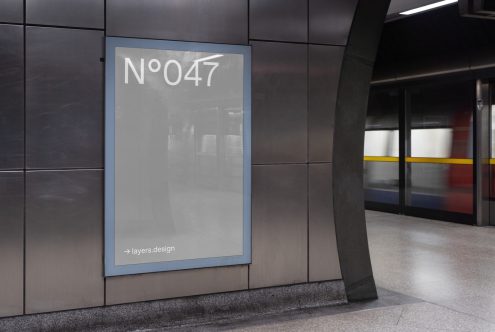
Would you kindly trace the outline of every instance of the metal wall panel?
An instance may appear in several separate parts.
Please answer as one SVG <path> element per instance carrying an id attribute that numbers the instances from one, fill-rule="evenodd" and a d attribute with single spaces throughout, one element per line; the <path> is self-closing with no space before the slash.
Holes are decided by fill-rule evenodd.
<path id="1" fill-rule="evenodd" d="M 250 288 L 256 288 L 308 282 L 308 246 L 307 201 L 307 165 L 302 165 L 273 165 L 253 166 L 252 195 L 252 263 L 249 270 L 250 276 L 249 280 Z"/>
<path id="2" fill-rule="evenodd" d="M 266 42 L 253 42 L 252 84 L 252 159 L 254 164 L 294 162 L 306 162 L 307 156 L 307 45 Z"/>
<path id="3" fill-rule="evenodd" d="M 7 23 L 23 23 L 23 0 L 2 0 L 0 3 L 0 22 Z"/>
<path id="4" fill-rule="evenodd" d="M 20 169 L 24 168 L 24 62 L 23 41 L 24 35 L 22 26 L 6 25 L 0 25 L 0 118 L 0 170 L 11 169 Z"/>
<path id="5" fill-rule="evenodd" d="M 103 172 L 99 170 L 71 170 L 69 171 L 32 171 L 26 173 L 26 291 L 26 313 L 33 313 L 104 305 L 103 252 Z"/>
<path id="6" fill-rule="evenodd" d="M 334 45 L 346 45 L 353 20 L 358 0 L 331 1 L 325 0 L 309 0 L 309 42 Z"/>
<path id="7" fill-rule="evenodd" d="M 210 268 L 204 269 L 176 271 L 163 273 L 156 273 L 106 278 L 106 304 L 108 305 L 132 302 L 153 300 L 188 296 L 204 294 L 243 290 L 248 288 L 248 266 L 232 266 L 230 267 Z"/>
<path id="8" fill-rule="evenodd" d="M 246 44 L 248 39 L 248 15 L 247 0 L 149 0 L 145 1 L 139 0 L 107 0 L 107 34 L 113 36 L 133 37 L 195 41 L 241 44 Z"/>
<path id="9" fill-rule="evenodd" d="M 18 315 L 23 313 L 23 270 L 24 252 L 23 248 L 24 220 L 24 176 L 23 172 L 0 172 L 0 280 L 0 317 L 5 316 Z"/>
<path id="10" fill-rule="evenodd" d="M 27 27 L 26 34 L 26 156 L 27 168 L 35 169 L 58 168 L 95 168 L 102 167 L 103 151 L 103 63 L 99 60 L 103 55 L 103 33 L 99 31 L 91 31 L 53 28 Z"/>
<path id="11" fill-rule="evenodd" d="M 316 281 L 341 279 L 340 265 L 338 255 L 333 214 L 332 173 L 332 164 L 310 164 L 309 167 L 309 267 L 309 281 L 313 282 Z"/>
<path id="12" fill-rule="evenodd" d="M 309 45 L 309 100 L 308 123 L 308 149 L 309 161 L 326 162 L 332 162 L 334 120 L 337 95 L 337 90 L 340 78 L 340 72 L 344 51 L 344 47 Z"/>
<path id="13" fill-rule="evenodd" d="M 308 38 L 308 0 L 250 0 L 249 6 L 250 18 L 250 28 L 249 35 L 250 39 L 254 39 L 280 41 L 303 42 L 307 42 Z"/>
<path id="14" fill-rule="evenodd" d="M 82 1 L 78 0 L 26 0 L 26 23 L 33 24 L 72 27 L 97 28 L 104 29 L 104 0 L 86 0 Z"/>

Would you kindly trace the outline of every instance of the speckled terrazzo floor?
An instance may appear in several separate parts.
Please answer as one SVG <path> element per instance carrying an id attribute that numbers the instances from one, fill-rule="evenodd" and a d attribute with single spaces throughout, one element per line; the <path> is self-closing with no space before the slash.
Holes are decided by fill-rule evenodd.
<path id="1" fill-rule="evenodd" d="M 495 228 L 482 228 L 383 213 L 367 211 L 367 220 L 370 248 L 375 278 L 379 291 L 380 298 L 376 301 L 287 313 L 255 320 L 231 322 L 219 322 L 212 325 L 199 327 L 185 327 L 184 330 L 221 331 L 470 331 L 495 331 Z"/>

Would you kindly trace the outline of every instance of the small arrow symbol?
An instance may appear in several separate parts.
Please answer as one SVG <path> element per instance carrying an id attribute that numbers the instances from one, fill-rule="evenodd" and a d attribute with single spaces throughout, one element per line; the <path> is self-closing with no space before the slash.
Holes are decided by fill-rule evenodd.
<path id="1" fill-rule="evenodd" d="M 126 254 L 130 254 L 130 250 L 128 249 L 124 251 Z"/>

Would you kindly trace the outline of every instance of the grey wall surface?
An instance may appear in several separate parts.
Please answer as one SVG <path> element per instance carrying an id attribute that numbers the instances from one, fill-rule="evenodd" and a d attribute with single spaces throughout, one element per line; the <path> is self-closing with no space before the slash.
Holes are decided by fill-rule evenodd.
<path id="1" fill-rule="evenodd" d="M 23 16 L 24 6 L 22 0 L 2 0 L 0 3 L 0 23 L 23 23 Z"/>
<path id="2" fill-rule="evenodd" d="M 0 60 L 0 80 L 1 84 L 0 95 L 0 144 L 1 148 L 0 159 L 0 170 L 13 169 L 22 169 L 24 166 L 24 45 L 24 35 L 22 26 L 8 25 L 0 25 Z"/>
<path id="3" fill-rule="evenodd" d="M 349 71 L 349 52 L 345 51 L 348 40 L 372 51 L 374 41 L 353 39 L 356 29 L 370 23 L 373 31 L 380 31 L 373 18 L 382 19 L 383 3 L 358 18 L 360 22 L 353 21 L 357 1 L 279 0 L 105 0 L 90 0 L 82 8 L 79 0 L 27 0 L 24 18 L 18 1 L 8 0 L 0 2 L 0 22 L 11 22 L 15 25 L 0 25 L 0 43 L 10 46 L 0 48 L 0 78 L 3 89 L 0 93 L 0 219 L 1 235 L 0 316 L 97 306 L 344 278 L 352 299 L 374 296 L 368 286 L 362 294 L 353 286 L 364 274 L 369 277 L 369 256 L 348 247 L 352 245 L 362 249 L 367 246 L 363 215 L 352 211 L 362 198 L 356 182 L 350 182 L 349 177 L 361 178 L 359 159 L 362 139 L 349 120 L 364 121 L 367 76 L 355 76 Z M 251 45 L 253 54 L 252 144 L 253 166 L 252 218 L 253 236 L 253 263 L 248 265 L 103 278 L 103 48 L 105 35 Z M 357 65 L 354 70 L 369 73 L 373 61 L 371 53 L 365 53 L 366 66 Z M 338 112 L 355 114 L 355 118 L 342 118 Z M 350 79 L 342 81 L 341 64 Z M 355 158 L 347 170 L 347 154 Z M 359 79 L 358 91 L 351 84 L 352 79 Z M 347 98 L 357 91 L 359 96 L 354 101 Z M 361 263 L 365 270 L 356 268 Z"/>
<path id="4" fill-rule="evenodd" d="M 307 42 L 308 36 L 308 0 L 273 0 L 269 1 L 263 0 L 251 0 L 249 9 L 250 29 L 250 39 L 298 42 L 302 43 Z"/>
<path id="5" fill-rule="evenodd" d="M 244 290 L 248 288 L 248 266 L 228 266 L 230 267 L 211 268 L 175 271 L 164 273 L 154 273 L 139 275 L 133 275 L 109 278 L 106 282 L 106 303 L 107 305 L 172 298 L 205 294 L 226 292 L 240 290 Z"/>
<path id="6" fill-rule="evenodd" d="M 12 25 L 0 25 L 0 83 L 0 154 L 0 267 L 0 316 L 18 315 L 23 313 L 23 294 L 24 256 L 23 252 L 24 240 L 24 145 L 24 35 L 22 26 Z M 0 6 L 9 6 L 14 4 L 8 1 Z M 6 13 L 0 10 L 1 15 Z"/>
<path id="7" fill-rule="evenodd" d="M 103 239 L 102 234 L 103 174 L 102 170 L 51 170 L 49 171 L 29 171 L 26 175 L 26 278 L 25 301 L 26 313 L 33 313 L 104 305 L 104 290 L 102 250 Z"/>
<path id="8" fill-rule="evenodd" d="M 253 166 L 252 182 L 252 263 L 249 270 L 250 274 L 249 282 L 251 288 L 256 288 L 307 282 L 308 278 L 307 272 L 308 256 L 307 245 L 308 241 L 307 222 L 307 164 L 288 165 L 280 164 L 278 165 L 261 165 Z"/>
<path id="9" fill-rule="evenodd" d="M 26 168 L 31 169 L 85 168 L 101 168 L 103 164 L 103 64 L 100 59 L 103 55 L 103 32 L 95 31 L 38 27 L 26 27 Z"/>
<path id="10" fill-rule="evenodd" d="M 0 171 L 0 265 L 2 268 L 0 270 L 0 316 L 18 315 L 23 313 L 23 277 L 24 271 L 23 264 L 23 251 L 24 241 L 23 237 L 24 201 L 24 175 L 22 171 Z"/>
<path id="11" fill-rule="evenodd" d="M 308 278 L 310 282 L 341 278 L 341 271 L 338 262 L 339 258 L 336 249 L 336 237 L 333 210 L 333 195 L 332 191 L 327 189 L 332 187 L 332 164 L 328 163 L 320 163 L 309 165 L 308 183 L 309 225 L 308 229 L 309 243 L 308 249 L 309 251 L 309 274 Z"/>
<path id="12" fill-rule="evenodd" d="M 144 3 L 139 0 L 107 0 L 107 35 L 111 36 L 134 37 L 160 39 L 239 44 L 246 44 L 248 40 L 247 7 L 248 2 L 244 0 L 148 0 Z"/>
<path id="13" fill-rule="evenodd" d="M 307 46 L 303 44 L 260 42 L 252 42 L 252 49 L 252 109 L 252 164 L 295 163 L 305 163 L 307 159 L 307 82 L 308 78 L 307 71 Z"/>
<path id="14" fill-rule="evenodd" d="M 345 46 L 347 43 L 350 29 L 353 22 L 356 6 L 359 0 L 336 1 L 320 0 L 309 0 L 309 12 L 311 19 L 309 23 L 309 39 L 310 43 L 337 45 Z"/>
<path id="15" fill-rule="evenodd" d="M 82 1 L 52 0 L 25 0 L 26 6 L 26 23 L 31 24 L 58 26 L 64 26 L 88 28 L 104 28 L 104 12 L 105 0 L 86 0 Z"/>
<path id="16" fill-rule="evenodd" d="M 321 45 L 309 45 L 309 80 L 308 84 L 309 90 L 308 125 L 308 157 L 310 162 L 332 162 L 333 152 L 334 126 L 335 108 L 337 96 L 337 90 L 340 79 L 340 69 L 344 53 L 344 49 L 340 47 Z M 336 65 L 328 65 L 331 63 Z"/>

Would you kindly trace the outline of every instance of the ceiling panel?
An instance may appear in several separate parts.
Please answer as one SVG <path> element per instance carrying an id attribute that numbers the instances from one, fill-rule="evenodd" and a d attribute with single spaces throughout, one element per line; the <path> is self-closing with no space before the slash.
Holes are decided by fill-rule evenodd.
<path id="1" fill-rule="evenodd" d="M 440 1 L 441 0 L 392 0 L 390 6 L 388 13 L 388 15 L 392 15 L 401 12 L 415 8 L 430 4 Z"/>

